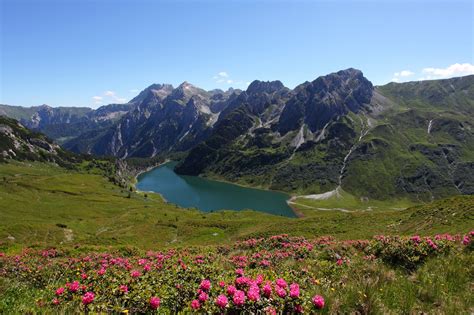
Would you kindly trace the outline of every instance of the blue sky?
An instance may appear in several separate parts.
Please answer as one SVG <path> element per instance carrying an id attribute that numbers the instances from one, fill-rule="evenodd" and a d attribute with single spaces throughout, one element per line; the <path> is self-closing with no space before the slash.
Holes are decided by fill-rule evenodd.
<path id="1" fill-rule="evenodd" d="M 473 1 L 236 1 L 68 0 L 0 0 L 1 53 L 0 74 L 0 103 L 29 106 L 46 103 L 55 106 L 84 106 L 97 107 L 103 104 L 128 101 L 140 90 L 153 83 L 170 83 L 177 85 L 185 80 L 206 89 L 235 87 L 244 89 L 251 80 L 281 80 L 288 88 L 331 72 L 350 67 L 361 69 L 367 78 L 376 84 L 383 84 L 393 80 L 400 81 L 448 77 L 474 73 Z"/>

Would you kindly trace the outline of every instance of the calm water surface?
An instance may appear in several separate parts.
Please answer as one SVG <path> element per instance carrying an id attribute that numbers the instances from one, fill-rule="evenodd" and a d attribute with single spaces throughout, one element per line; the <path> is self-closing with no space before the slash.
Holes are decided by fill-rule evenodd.
<path id="1" fill-rule="evenodd" d="M 232 184 L 207 179 L 195 176 L 185 176 L 176 174 L 173 170 L 177 162 L 169 162 L 148 172 L 141 174 L 138 178 L 137 188 L 142 191 L 151 191 L 159 193 L 169 202 L 184 207 L 194 207 L 206 212 L 214 211 L 223 209 L 234 210 L 239 210 L 250 209 L 263 212 L 290 217 L 295 217 L 294 213 L 285 200 L 289 199 L 289 195 L 283 193 L 271 191 L 248 188 Z"/>

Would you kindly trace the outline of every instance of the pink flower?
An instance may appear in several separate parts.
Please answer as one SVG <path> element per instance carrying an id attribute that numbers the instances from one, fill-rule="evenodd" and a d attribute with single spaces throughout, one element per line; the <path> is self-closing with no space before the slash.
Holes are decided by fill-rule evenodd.
<path id="1" fill-rule="evenodd" d="M 409 239 L 416 243 L 420 243 L 421 241 L 421 237 L 418 235 L 414 235 L 416 236 L 413 236 Z"/>
<path id="2" fill-rule="evenodd" d="M 122 293 L 128 293 L 128 286 L 126 285 L 120 285 L 120 286 L 119 288 Z"/>
<path id="3" fill-rule="evenodd" d="M 78 281 L 75 281 L 71 283 L 67 283 L 66 285 L 71 293 L 72 291 L 73 293 L 78 291 L 80 286 Z"/>
<path id="4" fill-rule="evenodd" d="M 263 293 L 265 297 L 269 298 L 271 296 L 272 292 L 272 286 L 268 283 L 264 285 L 263 289 Z"/>
<path id="5" fill-rule="evenodd" d="M 134 270 L 131 272 L 131 276 L 134 278 L 140 277 L 141 275 L 140 271 L 136 270 Z"/>
<path id="6" fill-rule="evenodd" d="M 239 276 L 243 276 L 244 274 L 244 270 L 241 268 L 239 268 L 235 270 L 235 273 Z"/>
<path id="7" fill-rule="evenodd" d="M 290 297 L 293 298 L 299 298 L 300 292 L 299 285 L 295 283 L 294 283 L 290 285 Z"/>
<path id="8" fill-rule="evenodd" d="M 237 279 L 236 277 L 235 283 L 238 287 L 245 286 L 249 284 L 250 280 L 249 278 L 245 277 L 238 277 Z"/>
<path id="9" fill-rule="evenodd" d="M 463 245 L 468 245 L 470 242 L 470 237 L 466 235 L 467 236 L 464 236 L 463 240 L 462 244 L 463 242 Z"/>
<path id="10" fill-rule="evenodd" d="M 206 280 L 202 280 L 200 286 L 201 289 L 207 291 L 210 289 L 211 285 L 211 284 L 210 280 L 204 279 Z"/>
<path id="11" fill-rule="evenodd" d="M 269 267 L 271 263 L 270 262 L 270 261 L 263 259 L 265 260 L 263 260 L 258 264 L 261 266 L 265 267 Z"/>
<path id="12" fill-rule="evenodd" d="M 234 293 L 233 297 L 233 301 L 236 306 L 240 306 L 244 305 L 246 298 L 244 291 L 238 290 Z"/>
<path id="13" fill-rule="evenodd" d="M 324 299 L 323 297 L 319 295 L 315 295 L 312 300 L 312 301 L 314 305 L 317 309 L 322 309 L 324 307 L 325 303 Z"/>
<path id="14" fill-rule="evenodd" d="M 157 297 L 153 296 L 154 297 L 151 297 L 149 301 L 150 306 L 153 310 L 157 310 L 155 309 L 159 308 L 161 300 Z"/>
<path id="15" fill-rule="evenodd" d="M 260 299 L 260 290 L 258 286 L 254 285 L 252 285 L 249 289 L 247 293 L 249 300 L 254 301 L 259 301 Z"/>
<path id="16" fill-rule="evenodd" d="M 230 285 L 227 288 L 227 293 L 229 296 L 233 296 L 237 290 L 235 287 L 236 286 Z"/>
<path id="17" fill-rule="evenodd" d="M 54 299 L 53 299 L 52 303 L 55 305 L 59 305 L 60 303 L 60 301 L 56 298 Z"/>
<path id="18" fill-rule="evenodd" d="M 280 278 L 276 280 L 276 285 L 281 288 L 286 288 L 287 286 L 287 284 L 285 280 L 281 278 Z"/>
<path id="19" fill-rule="evenodd" d="M 430 238 L 428 238 L 426 239 L 429 246 L 436 250 L 438 247 Z"/>
<path id="20" fill-rule="evenodd" d="M 195 299 L 195 301 L 194 299 L 191 303 L 191 308 L 195 310 L 199 309 L 200 307 L 200 303 L 199 301 Z"/>
<path id="21" fill-rule="evenodd" d="M 219 284 L 219 286 L 223 288 L 224 286 L 225 288 L 225 282 L 223 281 L 221 281 L 217 284 Z"/>
<path id="22" fill-rule="evenodd" d="M 95 297 L 94 293 L 92 292 L 87 292 L 83 295 L 82 299 L 82 303 L 85 305 L 87 305 L 93 302 Z"/>
<path id="23" fill-rule="evenodd" d="M 277 315 L 277 313 L 275 309 L 276 308 L 271 307 L 267 307 L 265 310 L 266 314 L 269 315 Z"/>
<path id="24" fill-rule="evenodd" d="M 287 294 L 285 289 L 278 286 L 276 288 L 276 292 L 279 297 L 281 298 L 285 298 Z"/>
<path id="25" fill-rule="evenodd" d="M 151 270 L 151 266 L 148 264 L 146 264 L 143 268 L 144 271 L 147 272 Z"/>
<path id="26" fill-rule="evenodd" d="M 336 263 L 338 266 L 342 265 L 343 264 L 343 260 L 342 259 L 338 259 Z"/>
<path id="27" fill-rule="evenodd" d="M 106 273 L 106 269 L 105 268 L 101 268 L 98 272 L 98 275 L 102 276 L 103 275 Z"/>
<path id="28" fill-rule="evenodd" d="M 221 308 L 225 308 L 228 304 L 228 300 L 226 296 L 221 294 L 221 295 L 218 296 L 215 303 L 216 303 L 217 306 Z"/>
<path id="29" fill-rule="evenodd" d="M 63 294 L 65 290 L 63 287 L 58 288 L 55 292 L 56 296 L 59 296 Z"/>
<path id="30" fill-rule="evenodd" d="M 302 305 L 295 305 L 294 309 L 295 313 L 301 314 L 303 313 L 303 309 Z"/>
<path id="31" fill-rule="evenodd" d="M 203 291 L 199 294 L 198 298 L 200 302 L 204 302 L 208 300 L 209 297 L 207 293 Z"/>
<path id="32" fill-rule="evenodd" d="M 82 273 L 81 276 L 82 279 L 84 280 L 88 278 L 87 274 L 86 273 Z"/>

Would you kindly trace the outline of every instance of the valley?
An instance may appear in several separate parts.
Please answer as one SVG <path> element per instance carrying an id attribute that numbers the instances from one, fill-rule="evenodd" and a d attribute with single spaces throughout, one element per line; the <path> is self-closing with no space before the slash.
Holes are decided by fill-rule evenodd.
<path id="1" fill-rule="evenodd" d="M 0 107 L 0 128 L 0 292 L 0 312 L 147 312 L 159 309 L 172 313 L 197 311 L 214 312 L 227 298 L 215 281 L 251 281 L 264 277 L 276 294 L 242 304 L 237 300 L 227 301 L 226 310 L 235 313 L 273 308 L 289 313 L 302 309 L 335 313 L 358 309 L 365 313 L 407 312 L 414 309 L 457 313 L 472 306 L 469 290 L 474 214 L 474 125 L 473 116 L 474 76 L 435 81 L 413 82 L 374 87 L 358 70 L 348 69 L 309 81 L 291 90 L 279 82 L 253 81 L 246 90 L 204 91 L 186 82 L 175 88 L 166 84 L 154 84 L 124 105 L 110 105 L 94 110 L 84 109 Z M 200 300 L 190 298 L 203 278 L 215 284 Z M 74 265 L 81 259 L 75 275 L 61 269 L 62 264 Z M 236 284 L 249 299 L 257 288 Z M 428 304 L 427 293 L 419 284 L 434 285 Z M 251 278 L 232 276 L 241 266 Z M 116 288 L 117 279 L 127 282 L 127 292 Z M 292 290 L 280 286 L 282 278 L 292 282 Z M 431 269 L 438 269 L 440 276 L 431 282 Z M 302 269 L 293 264 L 295 259 L 308 265 Z M 318 296 L 327 302 L 321 308 Z M 304 294 L 296 296 L 296 285 Z M 274 268 L 286 271 L 279 276 Z M 449 291 L 438 287 L 447 283 Z M 207 303 L 209 296 L 216 302 Z"/>

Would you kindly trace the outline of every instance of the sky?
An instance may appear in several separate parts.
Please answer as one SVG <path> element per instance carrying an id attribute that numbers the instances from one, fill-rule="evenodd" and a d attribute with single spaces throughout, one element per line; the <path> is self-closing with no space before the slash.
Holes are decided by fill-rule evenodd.
<path id="1" fill-rule="evenodd" d="M 433 79 L 474 74 L 474 1 L 439 0 L 321 1 L 265 1 L 229 0 L 223 1 L 89 0 L 0 0 L 0 103 L 27 106 L 46 104 L 53 106 L 86 106 L 95 108 L 105 104 L 126 102 L 152 83 L 170 83 L 176 86 L 185 81 L 206 89 L 245 88 L 253 80 L 280 80 L 290 88 L 329 73 L 351 67 L 362 70 L 365 76 L 377 85 L 395 81 Z"/>

